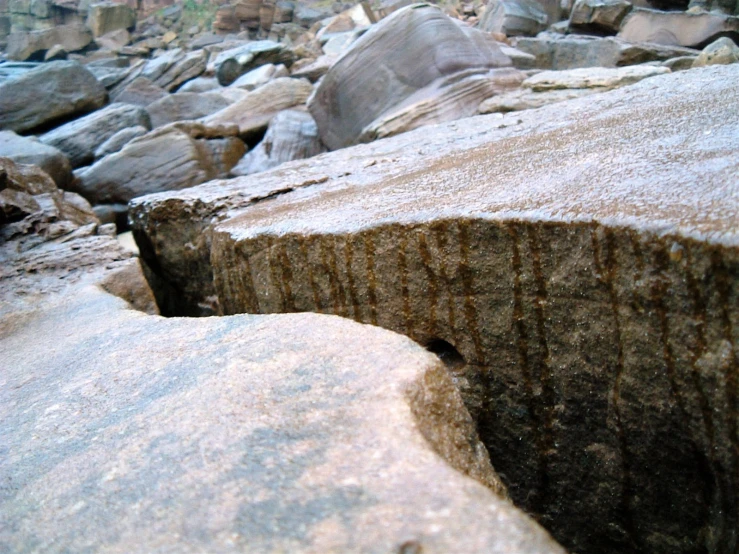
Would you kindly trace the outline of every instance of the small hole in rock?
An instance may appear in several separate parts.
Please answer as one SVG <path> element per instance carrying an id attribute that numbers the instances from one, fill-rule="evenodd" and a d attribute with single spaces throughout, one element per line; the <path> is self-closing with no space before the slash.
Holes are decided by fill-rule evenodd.
<path id="1" fill-rule="evenodd" d="M 423 345 L 429 351 L 437 355 L 448 368 L 457 368 L 465 365 L 466 363 L 463 357 L 453 345 L 442 339 L 435 338 L 430 340 Z"/>

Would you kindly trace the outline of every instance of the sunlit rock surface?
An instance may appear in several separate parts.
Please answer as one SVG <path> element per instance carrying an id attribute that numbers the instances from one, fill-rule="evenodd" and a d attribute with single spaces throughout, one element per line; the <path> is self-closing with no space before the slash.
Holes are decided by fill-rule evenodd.
<path id="1" fill-rule="evenodd" d="M 134 227 L 143 253 L 177 292 L 178 310 L 197 314 L 209 306 L 226 313 L 315 311 L 340 315 L 405 333 L 424 345 L 442 346 L 493 462 L 517 503 L 536 515 L 566 547 L 578 552 L 725 552 L 737 548 L 737 384 L 739 237 L 737 66 L 721 66 L 655 77 L 616 91 L 515 114 L 472 118 L 321 156 L 251 177 L 211 183 L 185 191 L 137 199 L 133 204 Z"/>

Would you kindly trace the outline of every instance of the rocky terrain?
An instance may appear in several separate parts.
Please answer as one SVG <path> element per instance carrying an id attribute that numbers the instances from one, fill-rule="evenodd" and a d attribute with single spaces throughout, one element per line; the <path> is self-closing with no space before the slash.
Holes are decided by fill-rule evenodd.
<path id="1" fill-rule="evenodd" d="M 403 0 L 356 4 L 246 0 L 228 2 L 0 0 L 0 534 L 1 552 L 281 552 L 730 553 L 739 551 L 739 50 L 739 5 L 729 1 L 505 0 L 412 4 Z"/>

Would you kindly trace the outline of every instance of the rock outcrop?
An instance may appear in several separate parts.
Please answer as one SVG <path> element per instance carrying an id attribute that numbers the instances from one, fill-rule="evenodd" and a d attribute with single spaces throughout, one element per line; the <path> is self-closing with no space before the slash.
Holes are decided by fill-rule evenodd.
<path id="1" fill-rule="evenodd" d="M 650 42 L 662 44 L 701 48 L 721 36 L 731 35 L 739 38 L 739 17 L 733 17 L 718 13 L 665 12 L 645 9 L 635 9 L 624 20 L 618 36 L 629 42 Z"/>
<path id="2" fill-rule="evenodd" d="M 78 23 L 74 24 L 55 26 L 50 28 L 36 31 L 11 33 L 8 38 L 7 55 L 9 59 L 14 60 L 44 59 L 46 52 L 56 46 L 61 46 L 66 52 L 75 52 L 88 46 L 92 41 L 92 36 L 88 28 Z"/>
<path id="3" fill-rule="evenodd" d="M 66 188 L 72 178 L 72 169 L 69 159 L 58 149 L 40 142 L 34 137 L 22 137 L 11 131 L 0 131 L 0 157 L 9 158 L 19 164 L 36 165 L 48 174 L 54 181 L 59 188 Z"/>
<path id="4" fill-rule="evenodd" d="M 5 485 L 0 500 L 0 543 L 9 551 L 22 551 L 31 546 L 50 552 L 93 550 L 157 551 L 264 552 L 454 552 L 508 554 L 564 554 L 547 533 L 510 503 L 448 372 L 437 358 L 398 334 L 334 317 L 308 314 L 172 320 L 148 315 L 151 297 L 138 260 L 111 236 L 98 234 L 95 223 L 39 239 L 33 249 L 18 249 L 16 239 L 0 242 L 0 356 L 3 362 L 0 414 L 2 424 L 0 470 Z M 6 239 L 19 214 L 7 210 L 9 192 L 36 186 L 18 179 L 20 170 L 0 160 L 4 188 L 0 193 L 0 236 Z"/>
<path id="5" fill-rule="evenodd" d="M 57 61 L 41 65 L 6 81 L 0 82 L 0 130 L 12 130 L 18 132 L 32 131 L 48 126 L 63 119 L 95 110 L 103 106 L 107 100 L 106 90 L 89 71 L 77 62 L 67 61 Z"/>
<path id="6" fill-rule="evenodd" d="M 179 295 L 181 311 L 195 313 L 209 304 L 224 313 L 315 311 L 340 315 L 402 332 L 442 355 L 452 371 L 486 445 L 514 500 L 535 516 L 571 551 L 725 552 L 736 549 L 739 508 L 737 466 L 737 383 L 739 239 L 737 233 L 737 113 L 739 65 L 728 65 L 659 76 L 619 90 L 512 115 L 471 118 L 332 153 L 245 178 L 215 182 L 185 191 L 136 199 L 132 204 L 133 228 L 143 254 Z"/>

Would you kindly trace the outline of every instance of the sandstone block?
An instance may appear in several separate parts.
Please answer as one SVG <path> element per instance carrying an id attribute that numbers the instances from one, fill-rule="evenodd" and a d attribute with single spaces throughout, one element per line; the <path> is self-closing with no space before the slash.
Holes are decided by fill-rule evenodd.
<path id="1" fill-rule="evenodd" d="M 98 2 L 90 5 L 87 12 L 87 25 L 92 32 L 95 38 L 101 37 L 111 32 L 123 29 L 132 29 L 136 23 L 136 15 L 134 9 L 123 3 L 111 2 Z"/>
<path id="2" fill-rule="evenodd" d="M 628 42 L 649 42 L 661 44 L 700 48 L 722 36 L 729 35 L 736 35 L 739 31 L 739 18 L 717 13 L 662 12 L 657 10 L 641 9 L 635 9 L 624 20 L 618 36 Z"/>
<path id="3" fill-rule="evenodd" d="M 547 27 L 548 16 L 541 5 L 537 0 L 489 0 L 479 25 L 482 30 L 488 32 L 500 33 L 507 36 L 534 36 Z"/>
<path id="4" fill-rule="evenodd" d="M 54 181 L 59 188 L 65 188 L 72 178 L 71 166 L 68 158 L 58 149 L 47 145 L 33 138 L 20 136 L 11 131 L 0 131 L 0 157 L 8 158 L 19 164 L 28 164 L 37 166 L 47 173 Z"/>
<path id="5" fill-rule="evenodd" d="M 734 395 L 738 341 L 732 322 L 737 320 L 739 260 L 737 181 L 739 67 L 735 64 L 657 76 L 628 87 L 534 111 L 466 119 L 327 154 L 259 174 L 133 201 L 132 218 L 142 253 L 176 289 L 182 312 L 194 313 L 208 302 L 224 313 L 312 311 L 335 314 L 401 332 L 444 355 L 489 451 L 514 500 L 538 517 L 571 552 L 594 552 L 612 548 L 663 553 L 732 550 L 739 510 Z"/>

